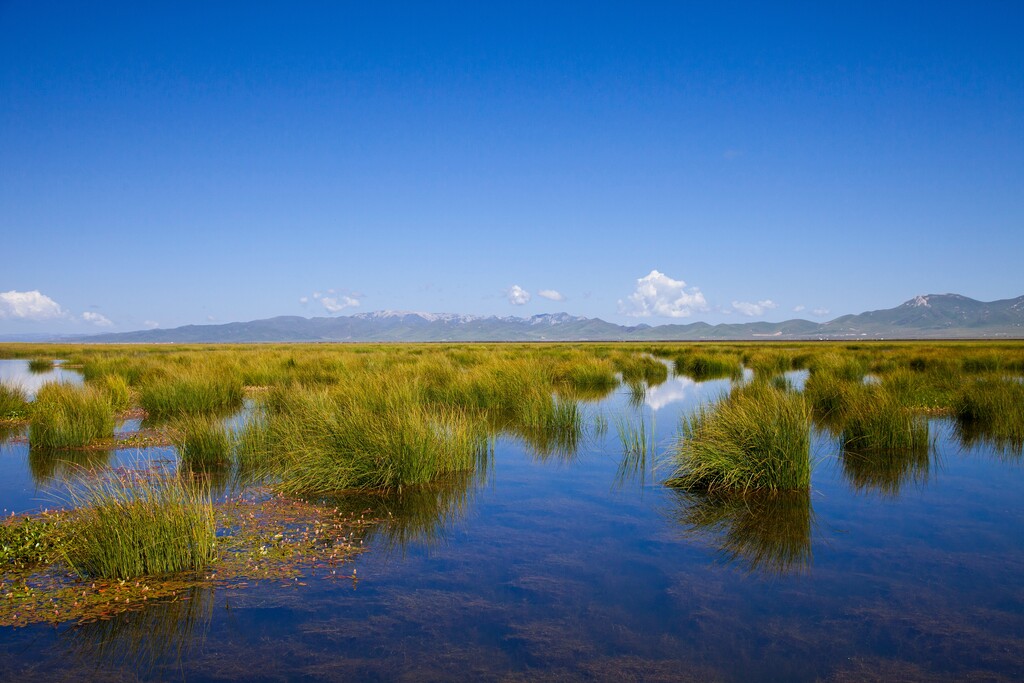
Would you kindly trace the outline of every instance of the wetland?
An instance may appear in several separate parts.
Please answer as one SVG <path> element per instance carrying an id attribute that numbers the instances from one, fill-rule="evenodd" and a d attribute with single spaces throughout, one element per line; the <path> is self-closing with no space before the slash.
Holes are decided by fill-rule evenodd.
<path id="1" fill-rule="evenodd" d="M 1020 680 L 1024 675 L 1024 547 L 1024 343 L 872 343 L 481 344 L 118 346 L 0 344 L 0 551 L 0 675 L 7 679 L 156 680 L 441 680 L 470 677 L 483 680 Z"/>

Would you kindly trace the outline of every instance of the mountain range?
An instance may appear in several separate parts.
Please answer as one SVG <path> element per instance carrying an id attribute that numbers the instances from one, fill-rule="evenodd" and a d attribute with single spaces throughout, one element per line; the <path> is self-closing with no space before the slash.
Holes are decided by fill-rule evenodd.
<path id="1" fill-rule="evenodd" d="M 334 317 L 283 316 L 247 322 L 188 326 L 76 337 L 74 341 L 99 343 L 239 343 L 262 342 L 384 342 L 481 341 L 603 341 L 809 339 L 1024 338 L 1024 296 L 986 303 L 956 294 L 934 294 L 915 297 L 894 308 L 842 316 L 823 324 L 798 318 L 781 322 L 757 322 L 713 325 L 706 323 L 622 326 L 601 320 L 560 313 L 535 315 L 529 318 L 425 313 L 401 311 L 381 311 Z"/>

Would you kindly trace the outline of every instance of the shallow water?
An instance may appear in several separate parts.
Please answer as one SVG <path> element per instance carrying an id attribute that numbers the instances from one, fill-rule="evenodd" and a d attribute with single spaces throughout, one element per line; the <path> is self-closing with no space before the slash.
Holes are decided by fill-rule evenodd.
<path id="1" fill-rule="evenodd" d="M 664 489 L 649 460 L 624 472 L 615 416 L 644 420 L 660 454 L 671 445 L 681 414 L 727 390 L 728 380 L 700 383 L 678 377 L 647 391 L 639 404 L 626 388 L 586 409 L 604 415 L 610 425 L 605 434 L 592 434 L 578 453 L 542 457 L 512 438 L 499 438 L 487 473 L 453 482 L 445 491 L 384 501 L 397 520 L 368 536 L 369 551 L 356 559 L 358 582 L 309 575 L 301 582 L 265 582 L 240 590 L 202 590 L 185 603 L 165 604 L 96 624 L 0 629 L 0 678 L 39 679 L 336 680 L 565 679 L 716 680 L 1019 680 L 1024 678 L 1024 505 L 1022 458 L 984 445 L 961 447 L 947 421 L 930 422 L 936 446 L 927 457 L 870 464 L 840 453 L 832 440 L 818 433 L 812 443 L 816 459 L 811 496 L 738 506 Z M 25 510 L 33 505 L 21 490 L 36 478 L 26 444 L 6 444 L 0 452 L 1 482 L 22 481 L 0 491 L 3 508 Z M 371 499 L 354 499 L 351 505 L 373 506 Z"/>

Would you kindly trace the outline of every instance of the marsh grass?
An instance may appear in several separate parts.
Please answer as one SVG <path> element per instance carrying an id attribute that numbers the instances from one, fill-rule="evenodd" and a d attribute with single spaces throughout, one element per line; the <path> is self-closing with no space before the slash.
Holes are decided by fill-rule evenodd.
<path id="1" fill-rule="evenodd" d="M 615 421 L 616 429 L 622 449 L 622 453 L 615 477 L 615 485 L 622 486 L 628 481 L 636 481 L 642 486 L 646 483 L 649 465 L 654 459 L 656 451 L 654 440 L 654 428 L 653 419 L 649 429 L 643 414 L 638 414 L 631 419 L 622 415 L 617 416 Z"/>
<path id="2" fill-rule="evenodd" d="M 178 451 L 180 461 L 193 468 L 206 470 L 218 468 L 230 463 L 233 446 L 232 434 L 217 418 L 205 415 L 188 415 L 177 419 L 173 424 L 171 430 L 172 440 Z"/>
<path id="3" fill-rule="evenodd" d="M 714 355 L 702 353 L 692 353 L 677 357 L 674 362 L 674 370 L 676 375 L 686 375 L 697 381 L 704 381 L 739 376 L 742 370 L 738 356 L 729 355 Z"/>
<path id="4" fill-rule="evenodd" d="M 28 415 L 28 400 L 24 390 L 18 387 L 0 383 L 0 420 L 17 420 L 22 419 Z"/>
<path id="5" fill-rule="evenodd" d="M 650 356 L 633 354 L 619 354 L 614 357 L 613 361 L 616 368 L 621 374 L 622 380 L 628 384 L 646 383 L 649 387 L 664 383 L 668 379 L 669 369 L 665 364 Z"/>
<path id="6" fill-rule="evenodd" d="M 108 374 L 102 376 L 94 382 L 94 386 L 102 392 L 107 398 L 111 406 L 115 413 L 120 413 L 128 410 L 132 404 L 132 393 L 127 381 L 125 378 L 119 375 Z"/>
<path id="7" fill-rule="evenodd" d="M 864 453 L 884 451 L 904 450 L 927 454 L 930 446 L 928 423 L 926 417 L 912 410 L 883 384 L 859 385 L 850 391 L 848 405 L 844 413 L 840 442 L 843 450 Z"/>
<path id="8" fill-rule="evenodd" d="M 712 406 L 702 406 L 683 419 L 680 436 L 676 443 L 669 485 L 697 491 L 782 491 L 806 489 L 810 483 L 810 411 L 801 394 L 780 391 L 767 383 L 757 383 L 739 389 Z"/>
<path id="9" fill-rule="evenodd" d="M 980 441 L 988 441 L 1001 450 L 1020 453 L 1024 445 L 1024 384 L 1016 379 L 1002 378 L 981 378 L 963 385 L 954 401 L 954 412 L 961 441 L 968 445 Z"/>
<path id="10" fill-rule="evenodd" d="M 166 417 L 184 414 L 221 413 L 228 412 L 241 407 L 244 397 L 243 385 L 232 376 L 203 375 L 195 372 L 172 377 L 143 385 L 140 390 L 140 404 L 153 417 Z"/>
<path id="11" fill-rule="evenodd" d="M 46 373 L 52 370 L 54 366 L 54 361 L 51 359 L 34 359 L 36 358 L 28 360 L 28 369 L 31 374 L 41 374 Z"/>
<path id="12" fill-rule="evenodd" d="M 585 437 L 584 420 L 583 413 L 578 402 L 561 398 L 546 397 L 546 400 L 535 400 L 522 404 L 516 412 L 514 422 L 505 424 L 504 429 L 514 434 L 529 447 L 533 454 L 543 460 L 554 457 L 563 460 L 570 460 L 575 457 Z"/>
<path id="13" fill-rule="evenodd" d="M 156 470 L 91 472 L 82 477 L 80 486 L 71 489 L 71 503 L 77 511 L 63 559 L 79 576 L 123 579 L 185 571 L 200 571 L 209 565 L 215 557 L 215 531 L 214 510 L 208 492 L 163 469 Z"/>
<path id="14" fill-rule="evenodd" d="M 95 440 L 112 436 L 114 428 L 114 414 L 108 397 L 101 391 L 92 387 L 84 387 L 56 383 L 44 385 L 38 392 L 31 411 L 29 440 L 33 448 L 70 448 L 87 446 Z"/>

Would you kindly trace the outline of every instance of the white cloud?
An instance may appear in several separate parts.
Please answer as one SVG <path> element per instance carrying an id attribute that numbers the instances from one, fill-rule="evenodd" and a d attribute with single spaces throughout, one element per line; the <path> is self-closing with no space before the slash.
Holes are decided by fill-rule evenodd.
<path id="1" fill-rule="evenodd" d="M 547 299 L 554 301 L 564 301 L 566 297 L 558 291 L 554 290 L 545 289 L 538 291 L 538 296 Z"/>
<path id="2" fill-rule="evenodd" d="M 802 304 L 793 307 L 793 312 L 797 312 L 797 313 L 801 312 L 805 310 L 806 306 Z"/>
<path id="3" fill-rule="evenodd" d="M 517 305 L 524 305 L 529 301 L 531 297 L 530 293 L 522 288 L 518 285 L 513 285 L 507 292 L 507 297 L 510 304 Z"/>
<path id="4" fill-rule="evenodd" d="M 98 326 L 104 327 L 113 325 L 113 322 L 105 316 L 99 313 L 86 311 L 88 312 L 83 312 L 81 318 L 85 321 Z"/>
<path id="5" fill-rule="evenodd" d="M 144 326 L 150 329 L 156 328 L 160 326 L 159 322 L 151 320 L 145 320 L 143 323 Z"/>
<path id="6" fill-rule="evenodd" d="M 206 317 L 207 321 L 211 322 L 215 322 L 216 320 L 215 316 L 211 315 L 207 315 Z"/>
<path id="7" fill-rule="evenodd" d="M 777 308 L 777 304 L 767 298 L 766 300 L 761 300 L 755 303 L 734 301 L 732 303 L 733 309 L 744 315 L 752 317 L 762 315 L 768 310 Z"/>
<path id="8" fill-rule="evenodd" d="M 59 304 L 49 297 L 36 290 L 24 292 L 12 291 L 0 293 L 0 319 L 7 318 L 13 318 L 29 320 L 45 320 L 63 317 L 65 313 Z"/>
<path id="9" fill-rule="evenodd" d="M 638 279 L 634 293 L 629 296 L 625 302 L 619 301 L 619 309 L 627 315 L 637 317 L 657 316 L 673 318 L 688 317 L 695 312 L 708 310 L 708 305 L 702 292 L 696 287 L 686 288 L 686 283 L 681 280 L 676 280 L 656 270 L 652 270 L 647 276 Z"/>
<path id="10" fill-rule="evenodd" d="M 818 317 L 822 317 L 826 316 L 830 313 L 830 309 L 820 307 L 812 310 L 812 314 Z"/>
<path id="11" fill-rule="evenodd" d="M 308 303 L 309 301 L 309 297 L 303 296 L 299 298 L 299 303 L 304 305 Z"/>
<path id="12" fill-rule="evenodd" d="M 358 307 L 361 303 L 356 299 L 348 296 L 342 295 L 340 296 L 320 296 L 319 301 L 328 312 L 332 313 L 336 313 L 351 307 Z"/>

